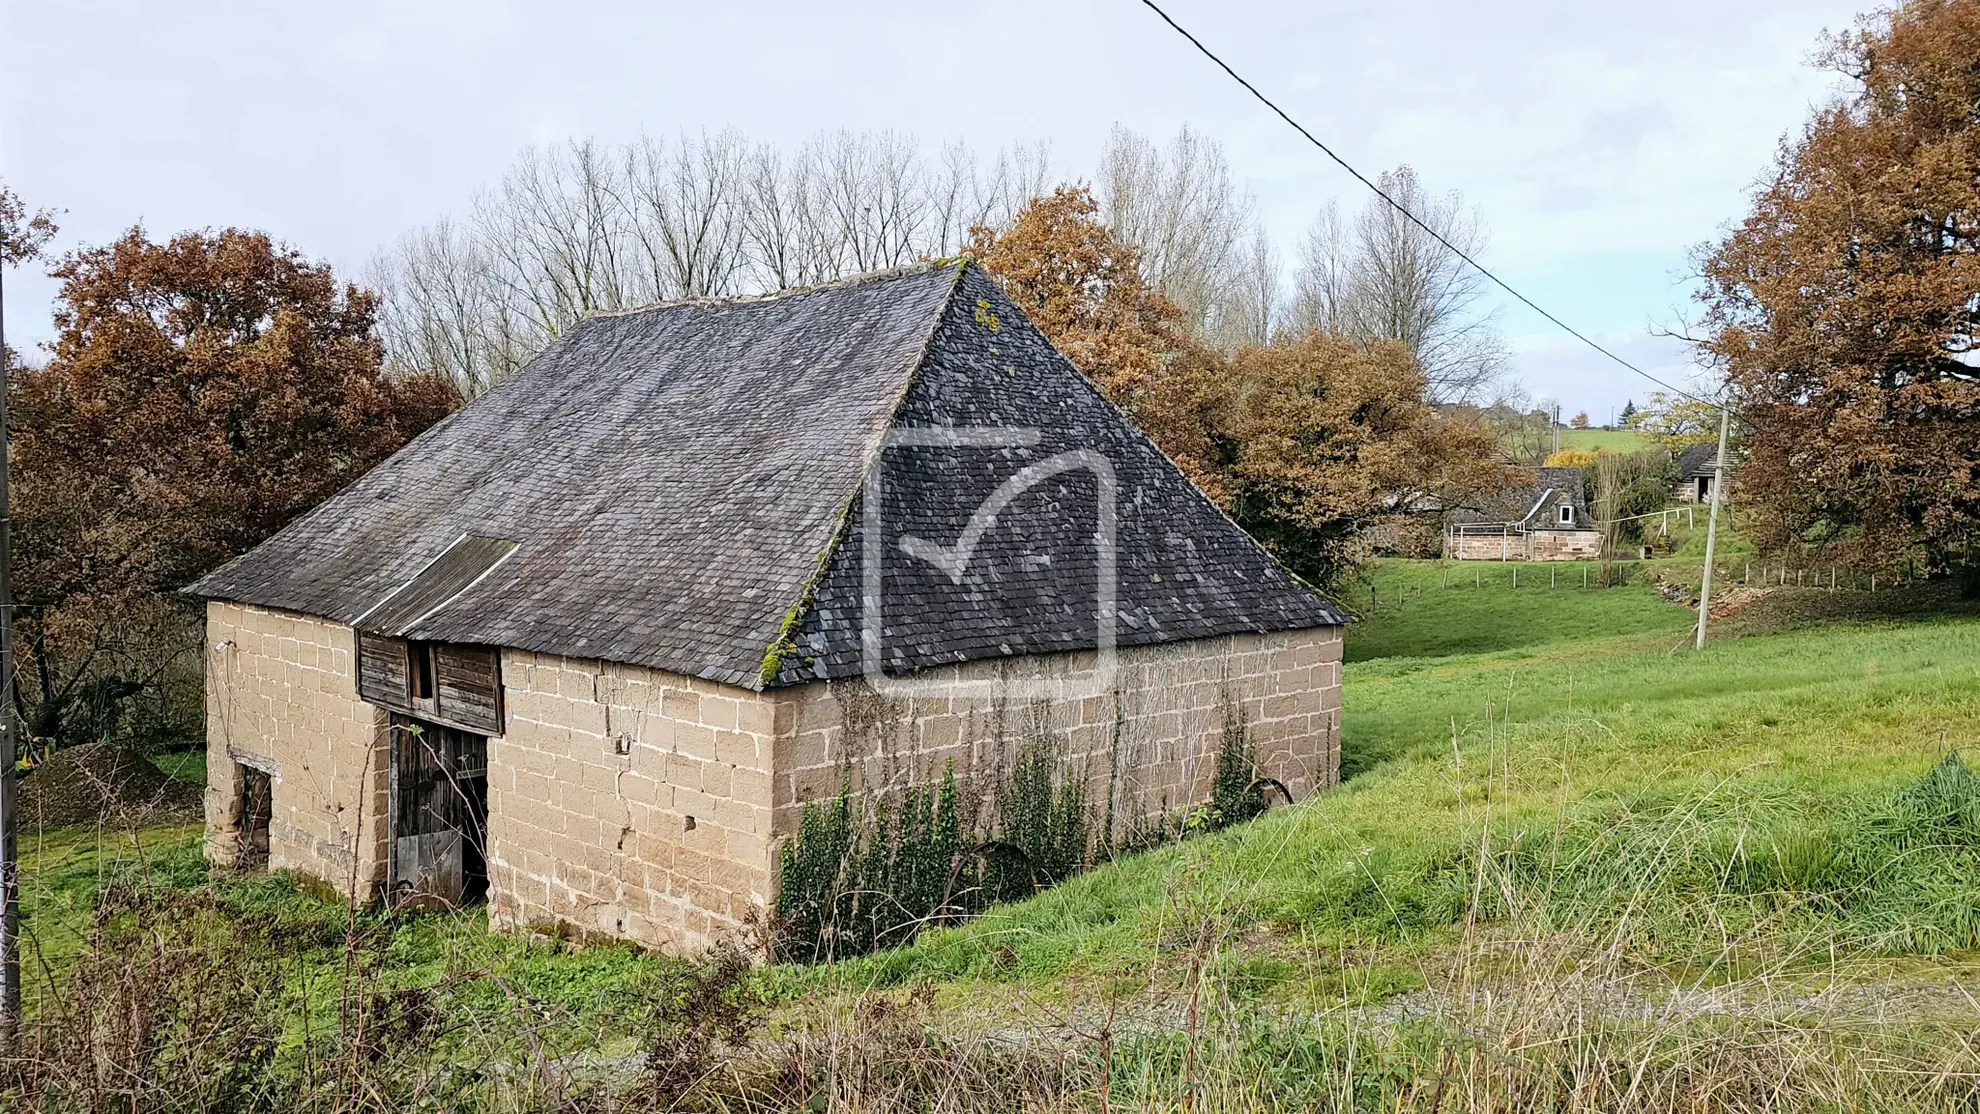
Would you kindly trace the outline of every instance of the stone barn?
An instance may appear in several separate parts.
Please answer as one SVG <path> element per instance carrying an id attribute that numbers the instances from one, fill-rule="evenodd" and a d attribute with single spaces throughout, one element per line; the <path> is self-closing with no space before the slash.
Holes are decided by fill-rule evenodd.
<path id="1" fill-rule="evenodd" d="M 1478 508 L 1460 508 L 1447 514 L 1444 541 L 1444 556 L 1459 560 L 1541 561 L 1595 559 L 1601 556 L 1602 535 L 1587 508 L 1584 473 L 1580 467 L 1542 467 L 1532 469 L 1533 482 L 1508 486 Z"/>
<path id="2" fill-rule="evenodd" d="M 1715 443 L 1700 443 L 1689 446 L 1675 458 L 1675 468 L 1677 476 L 1672 493 L 1673 502 L 1708 504 L 1712 497 L 1712 487 L 1718 476 L 1717 447 Z M 1727 477 L 1728 484 L 1732 479 L 1730 465 Z"/>
<path id="3" fill-rule="evenodd" d="M 810 801 L 990 775 L 1026 740 L 1044 739 L 1118 825 L 1207 800 L 1217 748 L 1237 731 L 1258 768 L 1300 799 L 1337 781 L 1342 611 L 1279 567 L 1092 387 L 976 266 L 934 264 L 761 298 L 687 302 L 592 316 L 567 331 L 508 384 L 475 400 L 315 510 L 189 590 L 207 601 L 208 855 L 216 863 L 295 870 L 363 899 L 443 906 L 485 899 L 492 924 L 624 937 L 654 947 L 695 947 L 741 927 L 775 897 L 777 852 Z"/>

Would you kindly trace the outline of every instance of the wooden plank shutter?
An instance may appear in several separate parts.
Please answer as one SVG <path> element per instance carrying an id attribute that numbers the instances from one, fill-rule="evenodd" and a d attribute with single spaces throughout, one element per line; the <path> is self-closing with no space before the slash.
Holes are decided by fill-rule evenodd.
<path id="1" fill-rule="evenodd" d="M 500 651 L 494 648 L 436 644 L 432 646 L 437 716 L 441 719 L 468 729 L 499 735 L 503 733 L 500 666 Z"/>
<path id="2" fill-rule="evenodd" d="M 401 711 L 411 711 L 409 680 L 408 648 L 405 641 L 359 631 L 357 639 L 358 653 L 358 688 L 361 698 L 372 704 Z"/>

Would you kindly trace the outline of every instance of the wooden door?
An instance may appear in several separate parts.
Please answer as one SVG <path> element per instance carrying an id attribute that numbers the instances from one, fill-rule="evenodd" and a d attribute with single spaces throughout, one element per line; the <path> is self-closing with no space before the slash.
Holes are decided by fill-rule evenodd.
<path id="1" fill-rule="evenodd" d="M 423 909 L 452 909 L 482 896 L 485 891 L 486 737 L 453 728 L 396 715 L 391 719 L 391 843 L 387 886 L 393 906 Z"/>

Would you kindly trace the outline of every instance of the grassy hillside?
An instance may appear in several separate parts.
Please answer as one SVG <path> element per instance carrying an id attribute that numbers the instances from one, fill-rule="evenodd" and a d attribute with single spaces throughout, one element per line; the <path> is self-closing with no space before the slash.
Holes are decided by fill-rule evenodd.
<path id="1" fill-rule="evenodd" d="M 1479 878 L 1465 867 L 1472 855 L 1517 854 L 1513 899 L 1563 904 L 1567 923 L 1613 928 L 1626 919 L 1660 955 L 1708 963 L 1727 946 L 1729 925 L 1758 923 L 1750 893 L 1717 890 L 1715 878 L 1782 855 L 1808 857 L 1814 889 L 1856 822 L 1874 829 L 1898 792 L 1921 781 L 1946 752 L 1980 740 L 1980 623 L 1965 621 L 1904 626 L 1835 627 L 1719 643 L 1700 653 L 1671 654 L 1663 635 L 1430 662 L 1391 658 L 1349 666 L 1343 746 L 1356 776 L 1340 789 L 1235 830 L 1122 862 L 959 929 L 930 934 L 914 946 L 858 965 L 883 981 L 967 978 L 1051 979 L 1143 961 L 1176 909 L 1205 908 L 1327 950 L 1377 943 L 1411 950 L 1460 928 Z M 1919 846 L 1893 874 L 1838 872 L 1826 902 L 1804 906 L 1794 930 L 1823 933 L 1867 953 L 1980 948 L 1980 865 L 1965 848 Z M 1532 868 L 1550 860 L 1577 866 L 1556 875 Z M 1936 878 L 1927 896 L 1911 892 L 1920 875 Z"/>
<path id="2" fill-rule="evenodd" d="M 1627 453 L 1650 447 L 1651 441 L 1635 430 L 1612 430 L 1594 429 L 1576 430 L 1568 429 L 1561 432 L 1561 444 L 1563 448 L 1578 448 L 1592 450 L 1605 450 Z"/>
<path id="3" fill-rule="evenodd" d="M 1359 617 L 1348 629 L 1346 655 L 1350 662 L 1396 657 L 1425 658 L 1526 649 L 1626 635 L 1678 633 L 1692 626 L 1695 614 L 1665 602 L 1651 586 L 1628 586 L 1600 589 L 1598 572 L 1591 563 L 1447 562 L 1383 559 L 1340 594 Z"/>

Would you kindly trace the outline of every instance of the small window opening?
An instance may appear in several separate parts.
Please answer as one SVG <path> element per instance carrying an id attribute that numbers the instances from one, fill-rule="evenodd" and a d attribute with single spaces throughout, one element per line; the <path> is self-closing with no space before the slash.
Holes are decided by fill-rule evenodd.
<path id="1" fill-rule="evenodd" d="M 238 843 L 236 866 L 243 871 L 256 872 L 266 870 L 269 862 L 270 844 L 269 832 L 272 809 L 272 779 L 268 773 L 237 763 L 236 772 L 240 789 Z"/>
<path id="2" fill-rule="evenodd" d="M 696 819 L 691 815 L 686 815 L 683 819 L 683 832 L 690 832 L 696 829 Z"/>
<path id="3" fill-rule="evenodd" d="M 1575 518 L 1573 506 L 1567 504 L 1563 504 L 1558 508 L 1559 518 L 1559 522 L 1564 525 L 1573 523 Z"/>
<path id="4" fill-rule="evenodd" d="M 411 685 L 411 696 L 415 699 L 432 699 L 434 690 L 434 675 L 432 649 L 428 643 L 410 643 L 409 648 L 411 659 L 410 681 Z"/>

